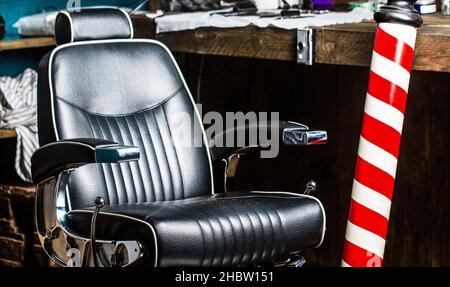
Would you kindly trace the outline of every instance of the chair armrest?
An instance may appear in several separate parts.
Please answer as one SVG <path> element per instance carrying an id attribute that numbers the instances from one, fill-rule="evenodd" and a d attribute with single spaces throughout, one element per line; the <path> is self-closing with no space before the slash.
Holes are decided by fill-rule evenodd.
<path id="1" fill-rule="evenodd" d="M 31 158 L 33 182 L 38 183 L 46 179 L 57 175 L 65 170 L 76 168 L 91 163 L 117 163 L 138 160 L 140 155 L 139 148 L 134 146 L 124 146 L 108 140 L 87 138 L 72 139 L 64 140 L 48 144 L 38 149 Z"/>
<path id="2" fill-rule="evenodd" d="M 310 145 L 323 144 L 327 142 L 327 132 L 311 130 L 306 126 L 299 123 L 288 121 L 270 121 L 268 122 L 259 122 L 256 124 L 248 124 L 244 126 L 239 126 L 214 135 L 216 136 L 209 142 L 212 160 L 218 160 L 225 159 L 234 154 L 246 154 L 263 149 L 269 148 L 273 139 L 263 142 L 257 136 L 257 143 L 248 143 L 249 135 L 254 134 L 259 134 L 260 131 L 266 130 L 268 135 L 272 135 L 270 130 L 274 128 L 278 130 L 278 143 L 281 143 L 285 145 Z M 236 139 L 239 134 L 245 134 L 246 145 L 238 145 Z M 232 137 L 234 142 L 232 146 L 228 146 L 226 143 L 228 137 Z"/>

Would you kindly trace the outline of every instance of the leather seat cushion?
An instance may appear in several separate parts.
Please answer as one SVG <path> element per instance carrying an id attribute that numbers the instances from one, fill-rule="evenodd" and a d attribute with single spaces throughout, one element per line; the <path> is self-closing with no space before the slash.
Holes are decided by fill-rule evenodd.
<path id="1" fill-rule="evenodd" d="M 97 231 L 99 237 L 117 238 L 117 233 L 121 233 L 120 238 L 139 239 L 146 238 L 141 234 L 147 232 L 148 238 L 155 240 L 150 244 L 146 244 L 148 248 L 156 248 L 152 254 L 157 255 L 152 260 L 159 266 L 224 266 L 244 265 L 259 262 L 284 260 L 288 254 L 321 245 L 325 229 L 325 214 L 321 203 L 313 197 L 298 194 L 279 192 L 229 192 L 224 194 L 218 194 L 165 202 L 107 205 L 101 210 Z M 73 210 L 67 214 L 67 226 L 75 233 L 88 235 L 92 210 Z M 125 217 L 131 221 L 142 223 L 140 228 L 131 228 Z"/>

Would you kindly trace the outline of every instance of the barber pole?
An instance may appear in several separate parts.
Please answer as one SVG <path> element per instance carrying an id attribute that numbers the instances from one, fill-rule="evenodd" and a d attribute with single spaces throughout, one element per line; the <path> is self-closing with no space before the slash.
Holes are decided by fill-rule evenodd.
<path id="1" fill-rule="evenodd" d="M 342 267 L 380 267 L 382 263 L 386 241 L 391 203 L 394 186 L 409 83 L 414 51 L 417 29 L 422 23 L 421 17 L 414 9 L 414 0 L 406 0 L 400 1 L 390 0 L 387 5 L 382 7 L 375 14 L 375 19 L 378 24 L 372 58 L 368 89 L 366 97 L 361 135 L 360 139 L 348 221 L 346 231 Z"/>

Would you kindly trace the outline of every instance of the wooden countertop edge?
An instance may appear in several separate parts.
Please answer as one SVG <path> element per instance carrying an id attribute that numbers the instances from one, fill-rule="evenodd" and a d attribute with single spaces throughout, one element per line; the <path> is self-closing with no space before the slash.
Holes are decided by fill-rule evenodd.
<path id="1" fill-rule="evenodd" d="M 154 34 L 154 24 L 151 19 L 142 16 L 134 20 L 137 30 L 147 38 L 153 38 L 164 43 L 174 52 L 180 52 L 219 56 L 245 57 L 272 60 L 295 61 L 296 30 L 285 30 L 273 27 L 263 28 L 252 26 L 222 29 L 216 28 L 201 28 L 194 30 L 190 30 L 158 34 Z M 315 28 L 316 35 L 315 56 L 315 62 L 321 64 L 327 64 L 369 67 L 372 51 L 376 25 L 372 20 L 360 23 L 332 25 Z M 435 15 L 424 17 L 426 23 L 419 31 L 416 47 L 416 55 L 413 66 L 413 70 L 439 72 L 450 72 L 450 27 L 444 24 L 450 18 Z M 437 26 L 449 27 L 445 30 L 435 30 Z"/>
<path id="2" fill-rule="evenodd" d="M 15 131 L 16 130 L 8 129 L 0 129 L 0 139 L 15 138 L 17 135 Z"/>
<path id="3" fill-rule="evenodd" d="M 31 48 L 47 47 L 54 46 L 55 42 L 54 38 L 50 37 L 36 37 L 32 38 L 23 38 L 15 40 L 1 40 L 0 43 L 0 52 L 13 50 L 17 50 Z"/>

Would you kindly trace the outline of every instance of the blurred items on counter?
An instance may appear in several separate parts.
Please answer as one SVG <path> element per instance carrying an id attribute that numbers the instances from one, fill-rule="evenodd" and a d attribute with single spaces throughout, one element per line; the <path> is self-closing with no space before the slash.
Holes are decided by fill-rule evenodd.
<path id="1" fill-rule="evenodd" d="M 281 17 L 280 10 L 274 10 L 260 11 L 255 15 L 250 15 L 240 16 L 232 15 L 224 17 L 223 13 L 218 13 L 217 11 L 195 12 L 195 16 L 191 13 L 182 13 L 172 14 L 168 13 L 163 16 L 154 17 L 152 14 L 147 16 L 155 19 L 156 29 L 156 33 L 162 33 L 179 31 L 184 30 L 191 30 L 203 27 L 230 28 L 244 27 L 250 25 L 254 25 L 261 28 L 271 26 L 283 29 L 295 29 L 309 27 L 318 27 L 328 25 L 351 23 L 358 23 L 365 20 L 369 20 L 373 19 L 373 12 L 369 10 L 360 8 L 347 12 L 332 12 L 327 13 L 316 11 L 306 11 L 300 10 L 300 15 L 289 17 Z M 232 10 L 227 11 L 232 13 Z"/>
<path id="2" fill-rule="evenodd" d="M 421 14 L 431 14 L 436 13 L 437 9 L 435 0 L 417 0 L 415 4 L 414 5 L 415 9 Z"/>
<path id="3" fill-rule="evenodd" d="M 41 13 L 30 15 L 24 16 L 18 19 L 12 26 L 17 29 L 20 36 L 25 37 L 53 36 L 56 17 L 59 11 L 55 10 L 56 11 L 44 11 Z M 97 8 L 103 8 L 107 7 L 118 8 L 117 6 L 89 6 L 82 9 Z M 121 8 L 127 11 L 129 11 L 129 8 Z"/>
<path id="4" fill-rule="evenodd" d="M 54 11 L 52 12 L 45 12 L 28 16 L 22 17 L 12 26 L 18 30 L 19 35 L 24 36 L 54 36 L 54 29 L 56 17 L 58 12 Z"/>
<path id="5" fill-rule="evenodd" d="M 221 8 L 220 0 L 163 0 L 161 4 L 161 9 L 166 12 L 171 12 L 182 11 L 189 12 L 202 11 L 217 10 Z"/>
<path id="6" fill-rule="evenodd" d="M 313 0 L 313 8 L 316 10 L 331 10 L 333 6 L 333 1 L 331 0 Z"/>
<path id="7" fill-rule="evenodd" d="M 446 16 L 450 16 L 450 0 L 441 0 L 441 14 Z"/>

